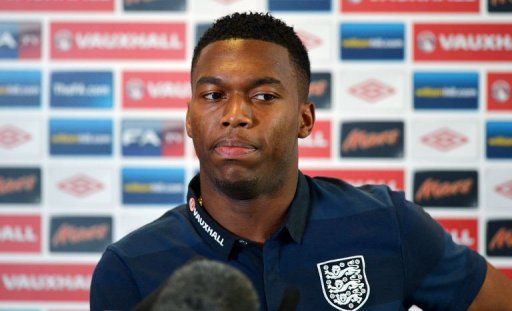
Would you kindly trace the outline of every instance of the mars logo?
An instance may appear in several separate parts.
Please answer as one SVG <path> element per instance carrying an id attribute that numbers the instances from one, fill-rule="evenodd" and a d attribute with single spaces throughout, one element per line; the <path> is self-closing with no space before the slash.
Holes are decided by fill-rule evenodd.
<path id="1" fill-rule="evenodd" d="M 89 298 L 89 288 L 91 283 L 92 275 L 95 265 L 91 264 L 65 264 L 61 263 L 55 264 L 50 263 L 34 264 L 2 263 L 0 266 L 0 301 L 14 301 L 35 302 L 48 301 L 55 302 L 59 301 L 68 302 L 88 302 Z"/>
<path id="2" fill-rule="evenodd" d="M 512 12 L 512 0 L 487 0 L 488 7 L 488 11 L 491 12 Z"/>
<path id="3" fill-rule="evenodd" d="M 404 140 L 403 133 L 403 122 L 346 122 L 342 124 L 341 146 L 340 151 L 342 157 L 402 157 Z"/>
<path id="4" fill-rule="evenodd" d="M 310 176 L 323 176 L 341 179 L 355 186 L 359 186 L 369 184 L 384 184 L 395 190 L 404 190 L 404 170 L 394 170 L 360 169 L 356 170 L 352 169 L 333 169 L 329 170 L 323 169 L 304 169 L 303 173 Z"/>
<path id="5" fill-rule="evenodd" d="M 416 172 L 414 178 L 414 202 L 425 207 L 476 207 L 478 204 L 478 176 L 476 171 L 424 171 L 422 172 Z"/>
<path id="6" fill-rule="evenodd" d="M 31 136 L 30 134 L 15 126 L 11 125 L 0 126 L 0 148 L 7 149 L 12 149 L 17 147 L 31 140 Z"/>
<path id="7" fill-rule="evenodd" d="M 322 43 L 323 43 L 321 38 L 311 33 L 307 32 L 303 30 L 297 30 L 296 32 L 300 39 L 307 49 L 307 50 L 311 50 L 316 48 L 322 45 Z"/>
<path id="8" fill-rule="evenodd" d="M 437 46 L 436 41 L 436 37 L 432 32 L 428 31 L 424 31 L 424 32 L 419 33 L 417 37 L 417 42 L 418 48 L 422 51 L 426 53 L 430 53 L 434 52 Z"/>
<path id="9" fill-rule="evenodd" d="M 39 168 L 0 168 L 0 203 L 39 203 L 41 199 L 41 172 Z"/>
<path id="10" fill-rule="evenodd" d="M 414 50 L 414 59 L 418 61 L 501 61 L 512 60 L 512 24 L 414 24 L 415 45 Z"/>
<path id="11" fill-rule="evenodd" d="M 188 72 L 123 72 L 123 79 L 124 88 L 123 99 L 123 107 L 128 108 L 186 108 L 186 102 L 191 98 L 190 75 Z"/>
<path id="12" fill-rule="evenodd" d="M 76 197 L 85 197 L 90 195 L 103 189 L 102 183 L 84 174 L 76 175 L 68 179 L 62 181 L 58 184 L 58 188 L 62 191 Z"/>
<path id="13" fill-rule="evenodd" d="M 486 234 L 487 248 L 487 256 L 503 256 L 507 257 L 512 256 L 512 220 L 508 219 L 501 219 L 499 220 L 494 220 L 488 221 L 487 226 Z"/>
<path id="14" fill-rule="evenodd" d="M 65 217 L 56 217 L 52 218 L 51 223 L 50 251 L 54 252 L 102 252 L 112 241 L 112 219 L 109 217 Z"/>
<path id="15" fill-rule="evenodd" d="M 41 251 L 41 216 L 32 215 L 2 215 L 0 218 L 0 252 L 32 253 Z"/>
<path id="16" fill-rule="evenodd" d="M 348 91 L 351 94 L 369 103 L 374 103 L 393 95 L 395 92 L 394 88 L 376 79 L 369 79 L 349 88 Z"/>
<path id="17" fill-rule="evenodd" d="M 512 73 L 506 73 L 490 72 L 487 76 L 487 100 L 488 110 L 503 111 L 512 111 L 512 96 L 511 92 L 512 84 Z"/>
<path id="18" fill-rule="evenodd" d="M 185 23 L 113 23 L 109 22 L 101 23 L 51 23 L 51 34 L 52 40 L 51 55 L 53 59 L 129 59 L 163 59 L 176 60 L 185 58 Z"/>
<path id="19" fill-rule="evenodd" d="M 496 186 L 495 189 L 495 190 L 497 193 L 510 199 L 512 199 L 512 180 L 510 180 Z"/>
<path id="20" fill-rule="evenodd" d="M 307 137 L 299 140 L 299 158 L 330 158 L 331 154 L 331 121 L 317 121 L 313 130 L 311 134 Z"/>
<path id="21" fill-rule="evenodd" d="M 444 228 L 447 232 L 451 234 L 453 241 L 458 244 L 467 246 L 475 251 L 478 251 L 478 220 L 476 219 L 441 218 L 442 219 L 436 219 Z"/>
<path id="22" fill-rule="evenodd" d="M 468 138 L 461 134 L 449 128 L 444 127 L 437 130 L 426 135 L 421 138 L 422 143 L 429 146 L 434 148 L 443 152 L 447 152 L 458 147 L 467 143 L 468 142 Z"/>
<path id="23" fill-rule="evenodd" d="M 363 256 L 359 255 L 318 263 L 317 266 L 320 276 L 324 296 L 328 303 L 335 308 L 342 311 L 354 311 L 359 309 L 364 305 L 368 298 L 370 293 L 370 287 L 366 276 L 365 265 L 365 261 Z"/>

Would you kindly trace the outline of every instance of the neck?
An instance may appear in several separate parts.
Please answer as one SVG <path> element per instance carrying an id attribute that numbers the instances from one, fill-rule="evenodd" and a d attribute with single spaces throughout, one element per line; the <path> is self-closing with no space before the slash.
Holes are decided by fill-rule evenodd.
<path id="1" fill-rule="evenodd" d="M 285 217 L 297 189 L 298 172 L 295 168 L 295 170 L 286 175 L 281 186 L 270 193 L 262 194 L 250 199 L 243 200 L 235 199 L 220 191 L 208 177 L 200 173 L 201 195 L 203 202 L 203 206 L 212 217 L 222 226 L 234 234 L 243 238 L 257 243 L 262 244 L 280 227 Z"/>

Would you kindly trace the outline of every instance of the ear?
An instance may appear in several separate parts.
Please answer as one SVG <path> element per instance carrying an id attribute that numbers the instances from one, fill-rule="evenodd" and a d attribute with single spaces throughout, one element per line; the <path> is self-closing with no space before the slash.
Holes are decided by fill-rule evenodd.
<path id="1" fill-rule="evenodd" d="M 191 111 L 190 113 L 191 107 L 190 108 L 191 104 L 190 100 L 187 104 L 186 120 L 185 124 L 187 135 L 191 138 L 193 138 L 191 120 Z"/>
<path id="2" fill-rule="evenodd" d="M 299 113 L 299 126 L 298 137 L 300 138 L 304 138 L 308 136 L 311 132 L 313 128 L 315 121 L 315 107 L 313 103 L 311 102 L 306 102 L 302 104 L 301 105 Z"/>

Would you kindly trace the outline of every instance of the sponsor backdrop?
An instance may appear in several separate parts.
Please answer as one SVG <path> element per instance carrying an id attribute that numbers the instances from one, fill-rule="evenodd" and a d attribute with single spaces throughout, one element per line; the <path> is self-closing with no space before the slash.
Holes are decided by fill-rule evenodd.
<path id="1" fill-rule="evenodd" d="M 472 247 L 512 277 L 512 4 L 511 0 L 380 0 L 0 0 L 0 310 L 88 310 L 89 277 L 105 246 L 164 213 L 168 209 L 184 201 L 187 183 L 199 167 L 190 140 L 184 133 L 185 106 L 190 96 L 189 65 L 196 40 L 215 18 L 234 11 L 269 11 L 293 25 L 311 54 L 313 74 L 309 97 L 317 104 L 317 124 L 311 136 L 300 141 L 300 166 L 307 174 L 336 176 L 356 185 L 379 182 L 406 193 L 409 199 L 425 207 L 452 235 L 455 241 Z"/>

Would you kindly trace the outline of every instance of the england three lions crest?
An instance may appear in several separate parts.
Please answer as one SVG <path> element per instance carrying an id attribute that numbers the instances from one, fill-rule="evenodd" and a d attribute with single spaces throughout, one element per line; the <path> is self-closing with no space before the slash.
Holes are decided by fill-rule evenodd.
<path id="1" fill-rule="evenodd" d="M 354 256 L 326 261 L 318 264 L 317 265 L 320 276 L 324 296 L 329 303 L 338 310 L 347 311 L 355 311 L 362 307 L 369 297 L 370 289 L 365 272 L 365 263 L 363 255 Z"/>

